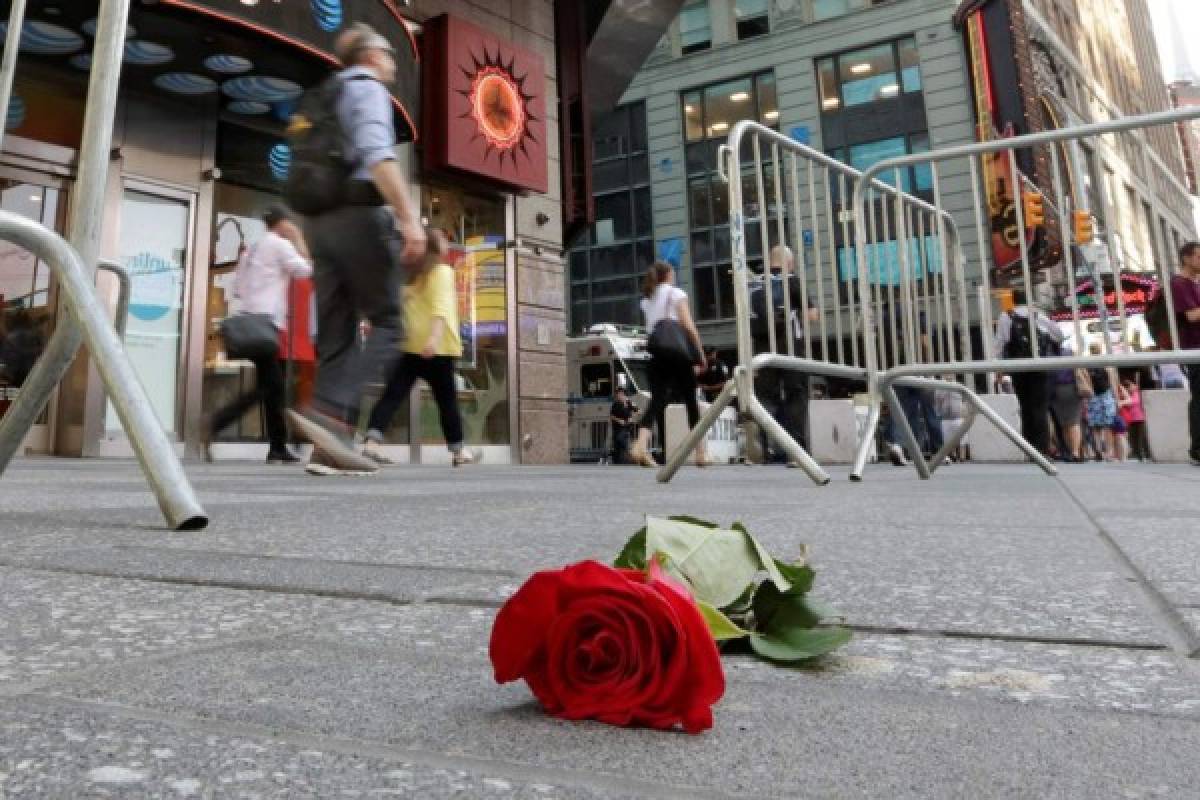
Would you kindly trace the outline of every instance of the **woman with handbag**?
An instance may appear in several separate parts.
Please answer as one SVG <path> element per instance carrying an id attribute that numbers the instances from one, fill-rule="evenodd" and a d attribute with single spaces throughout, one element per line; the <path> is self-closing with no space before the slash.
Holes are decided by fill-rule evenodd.
<path id="1" fill-rule="evenodd" d="M 252 361 L 256 372 L 255 390 L 243 394 L 202 422 L 200 435 L 204 458 L 211 462 L 211 443 L 218 433 L 233 424 L 250 409 L 262 403 L 269 444 L 267 464 L 293 464 L 300 460 L 287 449 L 287 430 L 284 414 L 286 398 L 284 373 L 279 358 L 280 330 L 286 328 L 290 279 L 312 276 L 312 263 L 302 233 L 283 208 L 277 206 L 269 209 L 262 217 L 268 231 L 263 238 L 241 255 L 235 275 L 235 297 L 239 311 L 224 321 L 221 329 L 228 358 Z"/>
<path id="2" fill-rule="evenodd" d="M 701 339 L 692 319 L 687 294 L 673 285 L 675 276 L 671 264 L 659 261 L 650 267 L 644 279 L 641 305 L 648 334 L 647 348 L 651 355 L 649 370 L 650 403 L 638 422 L 638 437 L 630 451 L 631 460 L 645 467 L 658 466 L 649 452 L 653 425 L 657 424 L 660 440 L 665 439 L 665 409 L 672 400 L 686 404 L 689 428 L 694 428 L 700 419 L 697 398 L 697 367 L 702 371 L 706 366 Z M 695 451 L 696 466 L 710 466 L 705 444 L 702 439 Z"/>
<path id="3" fill-rule="evenodd" d="M 1059 430 L 1059 458 L 1069 463 L 1082 463 L 1082 434 L 1081 425 L 1084 402 L 1092 396 L 1091 384 L 1086 370 L 1066 368 L 1050 374 L 1051 385 L 1050 408 L 1051 414 Z M 1063 355 L 1070 356 L 1072 352 L 1069 346 L 1064 346 Z"/>

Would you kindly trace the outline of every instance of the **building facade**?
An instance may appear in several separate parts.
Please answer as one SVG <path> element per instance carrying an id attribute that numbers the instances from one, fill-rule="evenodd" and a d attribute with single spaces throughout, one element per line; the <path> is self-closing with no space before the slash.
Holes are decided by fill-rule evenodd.
<path id="1" fill-rule="evenodd" d="M 1032 131 L 1106 118 L 1124 100 L 1128 114 L 1168 108 L 1143 0 L 978 0 L 960 5 L 932 0 L 690 0 L 626 92 L 617 114 L 596 119 L 594 152 L 596 225 L 572 243 L 569 259 L 569 319 L 572 332 L 603 322 L 638 323 L 637 278 L 655 256 L 678 261 L 680 284 L 688 290 L 705 339 L 726 351 L 734 347 L 727 188 L 715 174 L 716 149 L 734 122 L 749 117 L 861 169 L 887 157 L 974 142 L 978 133 L 963 15 L 972 8 L 1007 4 L 1003 11 L 1027 12 L 1019 47 L 1029 54 L 1039 93 L 1062 95 L 1059 118 L 1027 120 Z M 1164 257 L 1159 241 L 1173 245 L 1194 235 L 1180 149 L 1169 129 L 1148 132 L 1146 146 L 1100 144 L 1095 153 L 1082 156 L 1090 167 L 1084 182 L 1102 237 L 1117 250 L 1109 261 L 1123 270 L 1150 269 Z M 969 179 L 964 170 L 941 176 L 943 204 L 958 220 L 965 252 L 978 253 Z M 906 180 L 918 194 L 929 190 L 929 173 L 917 170 Z M 1063 300 L 1067 288 L 1062 267 L 1046 271 Z M 968 284 L 982 284 L 981 266 L 972 258 Z M 825 287 L 830 305 L 841 287 Z M 1060 35 L 1055 25 L 1073 26 L 1071 36 Z"/>
<path id="2" fill-rule="evenodd" d="M 1046 127 L 1061 127 L 1168 110 L 1174 106 L 1167 88 L 1146 0 L 1027 0 L 1021 4 L 1035 58 L 1037 88 L 1053 112 Z M 1082 149 L 1087 197 L 1101 242 L 1098 261 L 1108 264 L 1107 272 L 1151 272 L 1161 265 L 1176 268 L 1178 246 L 1196 236 L 1184 152 L 1176 132 L 1167 125 L 1136 134 L 1102 139 Z"/>
<path id="3" fill-rule="evenodd" d="M 233 271 L 241 251 L 262 235 L 261 212 L 277 201 L 289 167 L 285 125 L 301 94 L 339 66 L 330 54 L 335 37 L 352 21 L 368 21 L 395 45 L 400 74 L 394 92 L 400 160 L 416 188 L 426 224 L 445 230 L 454 242 L 465 351 L 458 373 L 468 444 L 485 448 L 489 462 L 557 463 L 567 459 L 563 229 L 558 80 L 560 63 L 575 62 L 577 79 L 586 72 L 588 37 L 617 22 L 610 4 L 543 0 L 500 4 L 477 0 L 325 0 L 309 3 L 251 3 L 244 0 L 134 0 L 129 20 L 104 224 L 103 255 L 123 263 L 134 278 L 125 347 L 165 428 L 185 451 L 204 415 L 253 380 L 252 367 L 226 359 L 215 326 L 229 311 Z M 29 0 L 0 163 L 0 206 L 65 232 L 69 221 L 98 1 Z M 7 243 L 0 258 L 0 414 L 14 396 L 60 316 L 56 288 L 45 265 Z M 84 456 L 129 455 L 130 448 L 85 353 L 25 443 L 24 452 Z M 292 397 L 302 399 L 311 386 L 313 372 L 311 291 L 295 286 L 283 354 L 289 357 Z M 388 436 L 402 460 L 441 452 L 435 408 L 429 395 L 418 390 Z M 218 455 L 249 456 L 262 448 L 262 421 L 250 414 L 217 445 Z M 115 306 L 116 283 L 103 274 L 96 279 L 101 300 Z M 564 10 L 582 23 L 564 38 L 557 32 Z M 653 43 L 663 31 L 643 18 L 640 33 Z M 604 71 L 605 89 L 630 76 L 610 68 Z M 471 100 L 486 90 L 488 104 Z"/>

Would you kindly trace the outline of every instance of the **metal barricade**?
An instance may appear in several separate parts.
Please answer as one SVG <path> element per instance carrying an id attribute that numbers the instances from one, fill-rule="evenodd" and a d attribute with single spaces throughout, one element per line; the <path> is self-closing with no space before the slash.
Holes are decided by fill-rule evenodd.
<path id="1" fill-rule="evenodd" d="M 0 212 L 0 238 L 26 248 L 49 265 L 59 283 L 67 313 L 60 315 L 55 331 L 22 386 L 21 391 L 0 422 L 0 475 L 4 472 L 85 341 L 170 528 L 193 531 L 207 526 L 207 517 L 198 502 L 170 442 L 151 407 L 144 390 L 95 294 L 94 280 L 101 235 L 114 120 L 130 0 L 100 0 L 70 226 L 70 244 L 44 226 L 8 212 Z M 13 85 L 20 39 L 24 32 L 25 2 L 18 0 L 11 5 L 3 59 L 0 63 L 0 101 L 6 104 Z"/>
<path id="2" fill-rule="evenodd" d="M 767 127 L 745 119 L 734 126 L 718 157 L 721 176 L 728 184 L 734 305 L 738 358 L 733 377 L 687 437 L 669 454 L 657 480 L 669 482 L 692 450 L 736 398 L 744 419 L 750 420 L 818 485 L 829 483 L 829 476 L 768 410 L 755 392 L 755 373 L 767 369 L 816 375 L 866 384 L 876 366 L 873 328 L 863 325 L 873 304 L 877 313 L 895 303 L 882 286 L 862 296 L 853 288 L 858 266 L 853 257 L 851 195 L 863 185 L 864 173 Z M 943 247 L 958 253 L 958 231 L 951 216 L 898 184 L 892 186 L 871 176 L 870 186 L 893 203 L 907 225 L 925 232 L 937 231 Z M 765 332 L 756 338 L 752 329 L 751 283 L 761 281 L 765 309 L 772 310 Z M 777 306 L 770 271 L 772 250 L 784 244 L 795 258 L 794 268 L 785 258 L 779 275 L 783 296 Z M 932 264 L 929 257 L 911 259 L 904 253 L 905 275 L 926 275 Z M 783 342 L 778 338 L 773 310 L 783 306 Z M 894 221 L 885 217 L 872 222 L 886 238 Z M 944 285 L 925 299 L 940 304 L 946 295 Z M 791 284 L 798 283 L 800 308 L 793 308 Z M 757 263 L 764 277 L 751 275 Z M 898 329 L 892 326 L 893 343 L 898 341 Z"/>
<path id="3" fill-rule="evenodd" d="M 1109 246 L 1114 248 L 1116 210 L 1110 207 L 1103 189 L 1098 193 L 1104 209 L 1088 209 L 1086 191 L 1069 179 L 1076 146 L 1113 136 L 1127 153 L 1146 152 L 1145 140 L 1133 138 L 1146 128 L 1200 119 L 1200 108 L 1132 117 L 882 160 L 865 171 L 854 187 L 853 222 L 861 323 L 865 336 L 865 362 L 871 406 L 866 432 L 860 443 L 850 478 L 861 479 L 873 445 L 884 402 L 921 478 L 929 478 L 967 433 L 978 415 L 984 416 L 1046 473 L 1056 474 L 1052 464 L 981 399 L 966 376 L 1036 372 L 1075 368 L 1146 367 L 1164 364 L 1200 363 L 1200 350 L 1173 350 L 1139 353 L 1113 352 L 1102 291 L 1098 304 L 1103 322 L 1103 354 L 1049 358 L 1039 351 L 1038 335 L 1032 335 L 1032 357 L 1004 358 L 990 350 L 994 335 L 990 278 L 996 266 L 1010 270 L 1027 297 L 1030 331 L 1036 331 L 1045 312 L 1038 309 L 1033 276 L 1037 269 L 1054 266 L 1054 245 L 1061 249 L 1073 331 L 1081 349 L 1084 339 L 1077 293 L 1076 272 L 1082 253 L 1071 241 L 1076 212 L 1102 211 Z M 927 459 L 897 398 L 896 387 L 960 392 L 967 404 L 967 417 L 938 453 Z M 938 227 L 932 254 L 923 229 L 912 226 L 892 194 L 879 189 L 879 181 L 890 179 L 898 185 L 918 170 L 931 195 Z M 960 240 L 943 229 L 943 195 L 948 178 L 968 182 L 978 246 L 978 260 L 972 264 L 960 246 Z M 893 311 L 871 306 L 882 282 L 872 262 L 883 249 L 927 259 L 935 255 L 939 266 L 922 281 L 902 264 Z M 1006 193 L 1016 220 L 1013 262 L 997 264 L 985 191 L 998 186 Z M 1156 272 L 1169 309 L 1174 307 L 1170 284 L 1176 252 L 1163 230 L 1157 206 L 1151 209 L 1151 250 L 1157 254 Z M 1042 202 L 1050 222 L 1039 233 L 1025 223 L 1025 195 L 1034 195 L 1035 208 Z M 1117 269 L 1115 273 L 1117 308 L 1122 336 L 1129 327 Z M 1035 164 L 1043 178 L 1039 186 L 1021 171 L 1019 164 Z M 983 351 L 971 351 L 970 329 L 980 330 Z M 1168 315 L 1173 343 L 1180 342 L 1174 313 Z M 890 328 L 908 332 L 901 347 Z M 994 179 L 984 187 L 984 174 Z"/>

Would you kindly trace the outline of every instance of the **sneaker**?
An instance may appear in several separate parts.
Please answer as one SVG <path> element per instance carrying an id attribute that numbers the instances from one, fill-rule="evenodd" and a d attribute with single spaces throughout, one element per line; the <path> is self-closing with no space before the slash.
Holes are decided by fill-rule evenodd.
<path id="1" fill-rule="evenodd" d="M 267 456 L 266 461 L 267 465 L 290 465 L 299 463 L 302 460 L 285 447 L 282 451 L 270 451 Z"/>
<path id="2" fill-rule="evenodd" d="M 364 477 L 373 476 L 379 469 L 373 465 L 368 469 L 354 469 L 339 465 L 335 459 L 321 449 L 316 449 L 305 469 L 307 473 L 316 476 Z"/>
<path id="3" fill-rule="evenodd" d="M 380 466 L 394 466 L 398 463 L 391 459 L 382 452 L 377 444 L 372 441 L 368 440 L 361 451 L 361 455 Z"/>
<path id="4" fill-rule="evenodd" d="M 347 470 L 353 473 L 360 472 L 372 473 L 378 469 L 378 465 L 372 460 L 357 453 L 352 444 L 352 435 L 348 426 L 311 409 L 302 414 L 291 409 L 287 413 L 294 430 L 313 444 L 320 453 L 325 463 L 338 469 Z"/>
<path id="5" fill-rule="evenodd" d="M 472 452 L 464 449 L 453 454 L 452 459 L 452 467 L 468 466 L 479 463 L 482 459 L 482 452 Z"/>
<path id="6" fill-rule="evenodd" d="M 895 466 L 902 467 L 908 465 L 908 461 L 903 449 L 897 444 L 893 443 L 888 445 L 888 454 L 891 461 Z"/>

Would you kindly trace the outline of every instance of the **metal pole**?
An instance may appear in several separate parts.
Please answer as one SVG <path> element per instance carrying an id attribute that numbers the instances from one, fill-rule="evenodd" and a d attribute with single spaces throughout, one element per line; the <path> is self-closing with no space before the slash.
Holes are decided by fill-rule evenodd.
<path id="1" fill-rule="evenodd" d="M 132 286 L 130 273 L 125 267 L 112 260 L 103 259 L 98 262 L 99 269 L 109 272 L 115 276 L 119 284 L 117 305 L 114 316 L 114 329 L 119 339 L 124 340 L 131 297 Z"/>
<path id="2" fill-rule="evenodd" d="M 198 501 L 167 437 L 131 364 L 122 351 L 120 340 L 96 299 L 93 274 L 87 269 L 77 252 L 60 237 L 42 225 L 11 212 L 0 211 L 0 237 L 25 248 L 46 262 L 54 272 L 67 306 L 76 318 L 111 399 L 129 436 L 139 462 L 153 489 L 160 507 L 170 527 L 176 530 L 197 530 L 206 527 L 208 519 Z"/>
<path id="3" fill-rule="evenodd" d="M 11 100 L 19 49 L 20 39 L 22 35 L 26 4 L 26 0 L 12 0 L 8 28 L 6 33 L 3 58 L 0 64 L 0 112 L 6 116 Z M 3 141 L 7 128 L 6 124 L 0 127 L 0 149 L 2 149 Z"/>
<path id="4" fill-rule="evenodd" d="M 84 120 L 69 238 L 83 263 L 89 281 L 90 303 L 96 303 L 92 282 L 100 248 L 114 120 L 130 0 L 102 0 L 99 10 L 86 110 Z M 81 328 L 70 312 L 60 316 L 54 333 L 27 378 L 19 395 L 0 422 L 0 476 L 6 470 L 24 438 L 44 409 L 51 395 L 68 370 L 82 342 Z"/>

